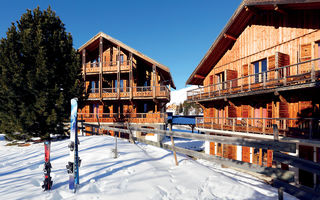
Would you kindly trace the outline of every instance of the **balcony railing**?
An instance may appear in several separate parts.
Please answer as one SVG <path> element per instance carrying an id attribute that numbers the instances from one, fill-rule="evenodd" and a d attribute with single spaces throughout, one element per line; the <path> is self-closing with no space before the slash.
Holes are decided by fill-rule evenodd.
<path id="1" fill-rule="evenodd" d="M 320 119 L 316 118 L 254 118 L 232 117 L 227 118 L 219 117 L 197 117 L 196 120 L 196 127 L 200 128 L 213 129 L 233 131 L 238 132 L 242 132 L 264 134 L 273 135 L 273 124 L 277 125 L 279 130 L 279 134 L 284 136 L 302 138 L 320 138 Z"/>
<path id="2" fill-rule="evenodd" d="M 98 120 L 103 123 L 103 122 L 107 123 L 120 122 L 126 121 L 130 123 L 165 123 L 166 121 L 166 117 L 167 117 L 166 113 L 119 113 L 121 114 L 115 113 L 78 113 L 78 120 L 84 120 L 87 122 L 98 122 Z"/>
<path id="3" fill-rule="evenodd" d="M 105 72 L 117 72 L 118 68 L 118 62 L 116 61 L 114 62 L 110 61 L 108 62 L 102 62 L 102 71 Z M 85 66 L 86 73 L 99 73 L 100 71 L 100 63 L 98 62 L 92 63 L 88 62 L 90 63 L 86 63 Z M 120 70 L 122 71 L 126 71 L 130 70 L 130 60 L 123 60 L 125 61 L 120 61 Z"/>
<path id="4" fill-rule="evenodd" d="M 248 93 L 254 91 L 260 91 L 277 88 L 297 85 L 314 82 L 318 81 L 320 77 L 320 58 L 311 60 L 273 69 L 263 72 L 249 75 L 219 83 L 191 90 L 187 92 L 187 100 L 209 100 L 218 97 L 230 95 L 235 94 Z"/>
<path id="5" fill-rule="evenodd" d="M 119 98 L 129 98 L 130 96 L 131 91 L 132 93 L 132 97 L 135 98 L 170 98 L 170 92 L 167 86 L 137 86 L 139 87 L 113 88 L 102 88 L 102 98 L 117 98 L 119 93 Z M 89 94 L 89 99 L 92 98 L 99 98 L 99 90 L 100 89 L 96 88 L 94 89 L 90 89 L 88 90 Z"/>

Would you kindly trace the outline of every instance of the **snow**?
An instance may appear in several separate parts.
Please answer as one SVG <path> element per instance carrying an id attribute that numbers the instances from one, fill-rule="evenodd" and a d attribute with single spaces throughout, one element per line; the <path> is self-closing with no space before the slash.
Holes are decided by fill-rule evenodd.
<path id="1" fill-rule="evenodd" d="M 183 88 L 178 90 L 172 91 L 170 93 L 171 100 L 170 101 L 166 106 L 169 107 L 174 104 L 176 105 L 180 105 L 178 104 L 185 102 L 183 101 L 187 100 L 187 91 L 198 88 L 198 86 L 191 86 L 189 87 Z M 169 112 L 174 112 L 174 110 L 168 109 L 166 110 Z"/>
<path id="2" fill-rule="evenodd" d="M 79 154 L 83 164 L 80 168 L 80 187 L 75 195 L 68 188 L 68 175 L 65 167 L 68 160 L 69 151 L 67 147 L 68 140 L 51 142 L 51 154 L 53 187 L 51 191 L 42 191 L 44 155 L 44 146 L 40 143 L 24 147 L 12 146 L 4 146 L 8 144 L 0 134 L 0 193 L 1 199 L 82 199 L 86 200 L 91 199 L 184 199 L 277 199 L 277 190 L 254 177 L 228 168 L 222 168 L 217 164 L 201 160 L 196 161 L 182 155 L 178 155 L 179 166 L 175 166 L 172 152 L 140 143 L 136 145 L 130 143 L 126 140 L 118 139 L 119 158 L 113 159 L 114 138 L 107 136 L 96 136 L 80 137 Z M 186 147 L 189 140 L 177 140 L 177 144 L 182 143 Z M 284 199 L 296 199 L 293 197 L 285 194 Z"/>

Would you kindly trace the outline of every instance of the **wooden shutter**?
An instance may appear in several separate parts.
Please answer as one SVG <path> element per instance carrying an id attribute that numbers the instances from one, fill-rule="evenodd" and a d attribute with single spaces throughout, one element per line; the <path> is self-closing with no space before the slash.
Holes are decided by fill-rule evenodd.
<path id="1" fill-rule="evenodd" d="M 210 142 L 210 155 L 215 155 L 215 143 L 214 142 Z"/>
<path id="2" fill-rule="evenodd" d="M 282 118 L 288 118 L 289 116 L 288 107 L 289 109 L 288 103 L 284 102 L 280 102 L 279 109 L 279 117 Z"/>
<path id="3" fill-rule="evenodd" d="M 242 117 L 247 118 L 249 117 L 249 106 L 247 105 L 242 105 Z"/>
<path id="4" fill-rule="evenodd" d="M 250 163 L 250 147 L 247 147 L 243 146 L 242 149 L 242 160 L 243 162 L 247 162 Z"/>
<path id="5" fill-rule="evenodd" d="M 312 56 L 311 55 L 311 43 L 307 44 L 305 44 L 301 45 L 300 52 L 300 57 L 301 61 L 303 61 L 310 60 Z"/>
<path id="6" fill-rule="evenodd" d="M 236 107 L 232 105 L 229 105 L 228 108 L 228 117 L 237 117 L 236 114 Z"/>

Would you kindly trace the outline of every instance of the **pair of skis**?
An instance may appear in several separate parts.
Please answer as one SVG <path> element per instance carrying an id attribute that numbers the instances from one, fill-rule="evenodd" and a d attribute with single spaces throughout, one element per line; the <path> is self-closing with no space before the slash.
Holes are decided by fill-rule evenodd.
<path id="1" fill-rule="evenodd" d="M 78 155 L 78 148 L 79 142 L 78 138 L 77 125 L 77 108 L 78 110 L 77 98 L 73 98 L 71 101 L 71 113 L 70 134 L 70 142 L 68 146 L 70 150 L 70 154 L 68 164 L 66 165 L 67 171 L 69 175 L 69 189 L 74 191 L 75 193 L 77 188 L 79 184 L 79 167 L 81 163 L 81 161 Z"/>
<path id="2" fill-rule="evenodd" d="M 50 190 L 52 186 L 52 182 L 50 174 L 52 166 L 51 167 L 50 158 L 50 141 L 45 141 L 44 143 L 45 153 L 45 157 L 44 172 L 44 178 L 45 178 L 42 186 L 43 190 Z"/>
<path id="3" fill-rule="evenodd" d="M 66 165 L 67 171 L 69 175 L 69 189 L 74 191 L 72 192 L 76 192 L 77 187 L 79 184 L 79 168 L 81 161 L 78 155 L 78 147 L 79 143 L 77 129 L 77 108 L 78 110 L 77 98 L 75 98 L 71 100 L 71 114 L 70 135 L 70 142 L 68 146 L 70 150 L 70 154 L 68 164 Z M 50 141 L 44 141 L 45 153 L 44 175 L 45 178 L 42 187 L 45 190 L 50 190 L 52 186 L 52 181 L 50 175 L 51 169 L 52 167 L 50 161 Z"/>

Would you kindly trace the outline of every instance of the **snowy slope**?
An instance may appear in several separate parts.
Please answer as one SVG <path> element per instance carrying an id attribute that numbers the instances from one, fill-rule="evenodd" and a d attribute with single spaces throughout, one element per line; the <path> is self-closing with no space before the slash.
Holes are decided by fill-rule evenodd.
<path id="1" fill-rule="evenodd" d="M 198 88 L 198 86 L 192 86 L 184 88 L 177 90 L 175 90 L 171 91 L 170 96 L 171 96 L 171 100 L 170 101 L 167 105 L 167 107 L 170 105 L 174 104 L 179 105 L 179 104 L 184 102 L 187 98 L 187 91 Z"/>
<path id="2" fill-rule="evenodd" d="M 135 145 L 129 143 L 125 140 L 119 140 L 119 158 L 115 159 L 112 158 L 111 150 L 114 146 L 114 139 L 109 136 L 102 136 L 80 137 L 80 150 L 79 154 L 82 160 L 82 165 L 80 169 L 80 189 L 74 194 L 68 190 L 68 177 L 65 167 L 68 160 L 68 140 L 52 142 L 52 152 L 51 156 L 52 164 L 53 190 L 48 192 L 43 192 L 41 186 L 43 179 L 43 144 L 33 144 L 27 147 L 5 146 L 4 135 L 0 135 L 0 197 L 5 200 L 18 199 L 81 199 L 85 200 L 94 199 L 197 199 L 277 199 L 277 190 L 251 176 L 228 169 L 221 168 L 213 163 L 202 161 L 198 162 L 187 158 L 181 155 L 178 156 L 179 166 L 175 166 L 173 157 L 171 152 L 154 147 L 141 144 Z M 286 194 L 284 199 L 295 199 Z"/>

